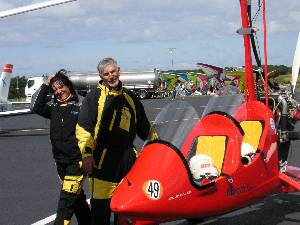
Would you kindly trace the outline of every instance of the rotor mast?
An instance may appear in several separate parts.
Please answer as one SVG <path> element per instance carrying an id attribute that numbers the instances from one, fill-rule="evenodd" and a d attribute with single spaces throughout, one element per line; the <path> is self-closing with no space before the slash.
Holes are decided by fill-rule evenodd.
<path id="1" fill-rule="evenodd" d="M 240 0 L 241 14 L 242 24 L 242 28 L 238 30 L 238 33 L 243 35 L 244 44 L 245 64 L 245 91 L 245 95 L 246 101 L 252 101 L 257 100 L 255 94 L 253 71 L 252 59 L 251 52 L 250 38 L 250 34 L 256 31 L 251 27 L 249 26 L 249 22 L 248 18 L 247 11 L 248 4 L 250 4 L 250 0 Z"/>

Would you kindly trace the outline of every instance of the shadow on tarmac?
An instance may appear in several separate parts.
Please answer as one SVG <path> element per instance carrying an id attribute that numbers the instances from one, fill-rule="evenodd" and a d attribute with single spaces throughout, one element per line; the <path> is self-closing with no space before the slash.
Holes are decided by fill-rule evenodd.
<path id="1" fill-rule="evenodd" d="M 300 215 L 300 195 L 296 193 L 288 194 L 283 193 L 281 194 L 275 195 L 267 198 L 261 202 L 252 205 L 241 209 L 218 217 L 214 217 L 206 219 L 201 223 L 193 223 L 191 224 L 212 225 L 276 225 L 293 225 L 300 224 L 299 213 Z M 170 222 L 164 224 L 183 225 L 192 225 L 186 220 L 179 220 L 181 221 Z"/>

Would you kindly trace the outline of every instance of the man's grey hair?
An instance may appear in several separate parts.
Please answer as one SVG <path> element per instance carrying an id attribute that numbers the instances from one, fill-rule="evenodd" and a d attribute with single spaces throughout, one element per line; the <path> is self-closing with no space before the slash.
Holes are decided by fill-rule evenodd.
<path id="1" fill-rule="evenodd" d="M 105 67 L 109 65 L 116 65 L 114 66 L 118 67 L 117 61 L 115 59 L 111 58 L 103 58 L 98 64 L 97 69 L 100 75 L 102 75 Z"/>

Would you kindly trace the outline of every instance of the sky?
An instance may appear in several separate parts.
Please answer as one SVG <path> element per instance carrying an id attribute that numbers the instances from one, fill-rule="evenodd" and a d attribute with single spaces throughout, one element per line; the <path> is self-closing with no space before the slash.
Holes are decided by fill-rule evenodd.
<path id="1" fill-rule="evenodd" d="M 54 73 L 62 68 L 73 71 L 95 71 L 99 60 L 104 57 L 112 57 L 117 60 L 122 71 L 137 69 L 146 70 L 157 68 L 161 70 L 176 69 L 196 69 L 196 63 L 201 62 L 221 67 L 230 66 L 242 66 L 244 62 L 243 42 L 242 36 L 237 34 L 236 30 L 241 27 L 239 0 L 77 0 L 77 1 L 0 19 L 0 65 L 10 63 L 14 65 L 13 75 L 18 76 L 35 76 Z M 300 27 L 300 0 L 266 0 L 268 64 L 291 66 Z M 43 0 L 0 0 L 0 11 L 16 8 L 34 3 L 43 2 Z M 259 29 L 257 34 L 261 56 L 263 53 L 262 35 L 263 33 L 261 12 L 253 25 Z M 253 8 L 257 9 L 258 0 L 252 0 Z M 175 48 L 171 53 L 170 48 Z"/>

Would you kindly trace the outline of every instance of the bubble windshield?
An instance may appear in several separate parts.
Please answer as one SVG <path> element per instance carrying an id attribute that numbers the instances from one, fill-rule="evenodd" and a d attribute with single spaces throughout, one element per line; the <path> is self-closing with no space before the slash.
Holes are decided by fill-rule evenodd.
<path id="1" fill-rule="evenodd" d="M 205 103 L 195 100 L 191 101 L 185 100 L 173 100 L 160 111 L 156 118 L 154 122 L 154 127 L 158 135 L 159 139 L 168 142 L 176 147 L 180 150 L 186 138 L 189 134 L 194 126 L 199 120 L 203 116 L 213 111 L 220 111 L 225 112 L 229 114 L 233 114 L 236 110 L 239 105 L 243 103 L 243 95 L 232 95 L 230 96 L 207 96 L 209 99 L 208 103 L 203 107 L 199 107 L 200 103 L 205 104 Z"/>

